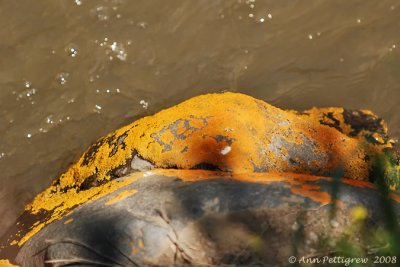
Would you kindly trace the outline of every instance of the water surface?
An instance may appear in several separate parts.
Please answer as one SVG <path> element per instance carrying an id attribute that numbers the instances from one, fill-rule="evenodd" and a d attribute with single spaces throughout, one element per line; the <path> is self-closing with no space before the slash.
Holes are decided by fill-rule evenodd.
<path id="1" fill-rule="evenodd" d="M 13 222 L 25 203 L 46 186 L 72 163 L 87 146 L 97 138 L 144 115 L 148 115 L 195 95 L 226 90 L 246 93 L 283 108 L 304 109 L 314 106 L 343 106 L 349 108 L 365 108 L 373 110 L 387 121 L 394 137 L 400 137 L 400 3 L 396 0 L 367 1 L 363 0 L 284 0 L 280 1 L 264 0 L 251 1 L 183 0 L 108 0 L 46 0 L 24 1 L 2 0 L 0 4 L 0 143 L 0 234 Z"/>

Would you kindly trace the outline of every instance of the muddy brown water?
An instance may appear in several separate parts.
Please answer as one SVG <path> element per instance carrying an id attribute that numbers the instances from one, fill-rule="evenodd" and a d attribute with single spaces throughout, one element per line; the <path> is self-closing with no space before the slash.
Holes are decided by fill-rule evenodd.
<path id="1" fill-rule="evenodd" d="M 120 0 L 100 1 L 78 0 L 46 0 L 24 1 L 2 0 L 0 4 L 0 143 L 0 235 L 15 220 L 24 205 L 71 164 L 92 141 L 118 127 L 199 94 L 227 90 L 246 93 L 283 108 L 304 109 L 314 106 L 343 106 L 349 108 L 367 108 L 373 110 L 388 122 L 393 137 L 400 137 L 400 4 L 398 0 L 340 0 L 336 1 L 320 0 L 255 0 L 222 1 L 212 0 L 140 0 L 134 1 Z"/>

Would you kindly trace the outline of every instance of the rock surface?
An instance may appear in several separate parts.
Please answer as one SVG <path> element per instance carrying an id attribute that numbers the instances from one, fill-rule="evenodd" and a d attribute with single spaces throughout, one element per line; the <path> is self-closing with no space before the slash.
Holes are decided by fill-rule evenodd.
<path id="1" fill-rule="evenodd" d="M 373 177 L 382 177 L 393 189 L 398 186 L 399 164 L 387 152 L 398 153 L 388 136 L 386 124 L 369 110 L 351 111 L 339 108 L 312 109 L 304 112 L 285 111 L 243 94 L 225 93 L 198 96 L 173 107 L 134 122 L 100 139 L 86 150 L 79 160 L 30 203 L 16 225 L 0 243 L 0 258 L 8 258 L 25 266 L 39 266 L 48 260 L 56 266 L 69 263 L 52 261 L 70 256 L 76 260 L 86 260 L 93 264 L 109 245 L 121 253 L 103 258 L 123 265 L 137 263 L 144 266 L 165 262 L 174 263 L 209 264 L 261 262 L 275 264 L 287 256 L 293 243 L 293 232 L 299 216 L 311 219 L 303 227 L 311 243 L 319 239 L 330 222 L 329 211 L 333 205 L 337 210 L 336 230 L 330 232 L 337 237 L 351 222 L 351 210 L 359 205 L 367 211 L 371 223 L 376 224 L 385 220 L 380 207 L 379 194 L 368 181 L 374 181 Z M 397 213 L 399 196 L 393 191 L 391 197 Z M 142 242 L 131 248 L 128 239 Z M 141 239 L 140 234 L 149 235 L 146 242 Z M 98 245 L 87 239 L 94 238 Z M 313 251 L 310 246 L 303 251 Z M 211 207 L 209 212 L 204 203 Z"/>
<path id="2" fill-rule="evenodd" d="M 361 207 L 369 213 L 365 222 L 372 227 L 382 224 L 385 217 L 379 206 L 380 200 L 379 194 L 369 183 L 343 179 L 339 182 L 340 190 L 335 200 L 337 204 L 335 217 L 331 220 L 332 204 L 332 186 L 334 182 L 331 178 L 294 174 L 284 174 L 258 173 L 237 175 L 212 171 L 194 170 L 157 170 L 153 172 L 134 174 L 118 180 L 125 185 L 114 192 L 80 206 L 64 217 L 48 225 L 25 243 L 17 253 L 16 261 L 23 266 L 45 266 L 45 262 L 54 266 L 64 266 L 68 264 L 110 266 L 220 266 L 224 265 L 243 266 L 282 266 L 293 253 L 293 245 L 300 231 L 305 239 L 297 244 L 300 255 L 309 255 L 321 250 L 321 241 L 328 238 L 332 240 L 343 235 L 356 220 L 355 211 Z M 392 195 L 395 204 L 396 212 L 400 212 L 400 195 Z M 361 236 L 355 234 L 354 241 Z M 10 255 L 17 252 L 9 250 Z"/>

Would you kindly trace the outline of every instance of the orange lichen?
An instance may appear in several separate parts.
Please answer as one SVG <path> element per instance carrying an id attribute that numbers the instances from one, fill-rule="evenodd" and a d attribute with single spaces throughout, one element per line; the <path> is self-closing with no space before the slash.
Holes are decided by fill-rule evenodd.
<path id="1" fill-rule="evenodd" d="M 335 126 L 341 129 L 341 130 L 344 134 L 349 135 L 351 131 L 351 126 L 346 123 L 343 115 L 344 111 L 344 109 L 340 107 L 336 107 L 318 108 L 314 107 L 310 109 L 303 112 L 303 114 L 307 115 L 308 119 L 310 119 L 325 125 L 330 125 L 333 127 Z"/>
<path id="2" fill-rule="evenodd" d="M 269 173 L 238 173 L 218 171 L 200 170 L 187 170 L 165 169 L 157 169 L 150 172 L 150 174 L 160 175 L 170 177 L 177 177 L 183 181 L 188 182 L 192 182 L 201 180 L 216 179 L 216 178 L 229 179 L 241 181 L 257 182 L 262 183 L 269 183 L 277 181 L 282 181 L 287 179 L 287 174 L 277 173 L 267 172 Z"/>
<path id="3" fill-rule="evenodd" d="M 49 223 L 64 216 L 75 206 L 92 201 L 112 192 L 133 181 L 132 177 L 121 181 L 112 180 L 114 171 L 122 166 L 129 166 L 134 154 L 150 162 L 157 168 L 168 168 L 187 169 L 208 167 L 219 171 L 220 177 L 229 176 L 239 180 L 266 181 L 256 172 L 278 172 L 301 173 L 305 176 L 316 175 L 328 175 L 340 169 L 344 176 L 359 180 L 367 180 L 373 162 L 365 159 L 381 153 L 382 149 L 388 145 L 371 145 L 363 139 L 350 137 L 345 134 L 349 131 L 339 110 L 332 110 L 334 117 L 342 125 L 343 133 L 334 128 L 320 123 L 317 110 L 310 110 L 308 115 L 301 115 L 291 111 L 285 111 L 246 95 L 235 93 L 223 93 L 198 96 L 151 116 L 142 118 L 107 135 L 96 142 L 49 188 L 37 196 L 33 202 L 25 208 L 27 213 L 37 214 L 46 210 L 51 215 L 43 221 L 38 221 L 18 243 L 20 245 Z M 297 192 L 302 194 L 314 192 L 308 188 L 298 187 Z M 273 174 L 270 179 L 283 179 L 285 177 Z M 319 195 L 316 199 L 325 202 L 326 196 Z M 194 179 L 201 179 L 197 176 L 190 176 Z"/>
<path id="4" fill-rule="evenodd" d="M 391 192 L 390 197 L 391 199 L 397 202 L 400 202 L 400 195 L 399 195 L 392 193 Z"/>
<path id="5" fill-rule="evenodd" d="M 51 192 L 52 188 L 51 187 L 36 197 L 33 202 L 26 207 L 31 213 L 35 214 L 42 210 L 52 211 L 54 215 L 55 214 L 62 213 L 64 216 L 71 208 L 80 204 L 95 200 L 120 188 L 135 181 L 141 174 L 137 173 L 139 174 L 131 176 L 129 179 L 119 180 L 110 181 L 109 183 L 105 184 L 82 191 L 73 190 L 69 190 L 65 192 L 56 194 Z"/>
<path id="6" fill-rule="evenodd" d="M 37 214 L 42 211 L 50 211 L 51 215 L 41 221 L 36 221 L 19 241 L 15 240 L 10 245 L 18 244 L 20 246 L 42 229 L 44 227 L 54 221 L 61 218 L 70 212 L 71 209 L 83 203 L 89 203 L 95 200 L 135 181 L 138 177 L 142 177 L 143 173 L 136 173 L 123 180 L 117 180 L 95 187 L 82 191 L 77 191 L 76 189 L 72 189 L 65 192 L 53 193 L 54 187 L 50 187 L 36 197 L 33 202 L 26 207 L 26 211 L 32 214 Z"/>
<path id="7" fill-rule="evenodd" d="M 137 241 L 137 245 L 136 243 L 132 248 L 131 253 L 132 251 L 132 255 L 135 255 L 139 253 L 145 246 L 143 240 L 141 238 Z"/>
<path id="8" fill-rule="evenodd" d="M 118 202 L 119 201 L 126 198 L 127 197 L 131 196 L 137 192 L 136 188 L 131 190 L 129 190 L 123 191 L 116 196 L 105 203 L 105 205 L 111 205 Z"/>
<path id="9" fill-rule="evenodd" d="M 385 121 L 381 119 L 375 114 L 372 111 L 364 109 L 358 110 L 348 110 L 338 107 L 316 108 L 314 108 L 304 111 L 301 115 L 306 118 L 318 122 L 318 123 L 332 127 L 347 135 L 358 139 L 363 142 L 374 142 L 374 143 L 390 147 L 388 135 L 388 127 Z M 298 114 L 295 110 L 291 112 Z"/>
<path id="10" fill-rule="evenodd" d="M 37 233 L 47 225 L 55 220 L 55 218 L 51 218 L 45 222 L 40 223 L 31 227 L 29 232 L 28 232 L 16 243 L 18 246 L 22 246 L 23 244 Z M 11 245 L 14 245 L 16 240 L 12 242 Z"/>
<path id="11" fill-rule="evenodd" d="M 3 267 L 19 267 L 16 265 L 11 264 L 8 260 L 0 260 L 0 266 Z"/>
<path id="12" fill-rule="evenodd" d="M 166 144 L 170 143 L 174 141 L 174 135 L 169 131 L 166 132 L 161 135 L 161 141 Z"/>
<path id="13" fill-rule="evenodd" d="M 198 96 L 173 107 L 162 111 L 152 116 L 143 118 L 102 138 L 88 149 L 85 153 L 58 181 L 60 189 L 82 186 L 89 178 L 100 182 L 111 179 L 110 172 L 118 167 L 127 163 L 132 157 L 133 152 L 137 152 L 142 158 L 151 162 L 157 167 L 164 168 L 174 167 L 184 169 L 190 169 L 202 163 L 207 163 L 223 171 L 240 172 L 269 171 L 283 171 L 307 173 L 326 174 L 331 170 L 342 169 L 345 176 L 361 180 L 367 179 L 371 163 L 364 160 L 369 155 L 379 153 L 383 147 L 361 143 L 358 139 L 349 137 L 333 128 L 319 123 L 316 119 L 318 115 L 314 110 L 309 110 L 309 117 L 282 110 L 257 99 L 238 93 L 223 93 Z M 220 151 L 230 145 L 230 152 L 225 155 Z M 344 118 L 339 118 L 342 124 Z"/>
<path id="14" fill-rule="evenodd" d="M 139 239 L 138 244 L 139 248 L 143 248 L 144 246 L 143 240 L 141 239 Z"/>
<path id="15" fill-rule="evenodd" d="M 359 156 L 373 152 L 373 147 L 360 146 L 357 140 L 350 138 L 331 128 L 320 124 L 313 119 L 307 120 L 291 112 L 283 111 L 264 102 L 245 95 L 234 93 L 223 93 L 198 96 L 169 109 L 160 112 L 153 116 L 143 118 L 104 137 L 86 151 L 84 155 L 64 174 L 60 177 L 58 187 L 63 189 L 77 186 L 81 184 L 89 177 L 94 175 L 97 180 L 109 179 L 109 171 L 123 164 L 132 157 L 132 151 L 136 150 L 141 157 L 154 163 L 158 167 L 168 167 L 172 165 L 184 169 L 191 168 L 202 162 L 213 164 L 223 170 L 229 170 L 235 172 L 254 172 L 254 166 L 275 166 L 273 170 L 298 171 L 297 166 L 288 166 L 287 161 L 284 157 L 288 152 L 288 145 L 301 145 L 308 140 L 310 146 L 314 145 L 314 151 L 324 153 L 332 157 L 327 163 L 319 163 L 323 169 L 338 167 L 344 168 L 345 176 L 361 179 L 359 171 L 364 175 L 369 166 Z M 281 146 L 282 157 L 274 153 L 274 137 L 279 137 L 278 141 L 286 142 L 286 146 Z M 221 155 L 219 151 L 231 141 L 232 152 L 226 155 Z M 316 159 L 311 159 L 313 165 L 318 163 Z M 186 153 L 180 153 L 186 149 Z M 310 172 L 306 169 L 302 172 Z"/>
<path id="16" fill-rule="evenodd" d="M 331 178 L 325 177 L 314 176 L 292 173 L 274 173 L 270 172 L 266 173 L 236 173 L 220 172 L 201 170 L 156 170 L 152 173 L 170 177 L 179 177 L 182 181 L 191 182 L 202 180 L 215 179 L 225 179 L 264 184 L 269 184 L 275 182 L 284 182 L 289 185 L 292 193 L 306 197 L 321 204 L 328 204 L 332 202 L 331 196 L 326 192 L 321 191 L 321 186 L 314 184 L 310 184 L 306 183 L 321 180 L 328 180 Z"/>
<path id="17" fill-rule="evenodd" d="M 364 188 L 375 188 L 373 184 L 369 183 L 370 182 L 356 180 L 350 179 L 342 179 L 342 182 L 346 184 L 348 184 L 352 186 Z"/>
<path id="18" fill-rule="evenodd" d="M 73 222 L 74 219 L 72 218 L 67 220 L 64 222 L 64 225 L 66 225 L 72 222 Z"/>
<path id="19" fill-rule="evenodd" d="M 302 184 L 300 186 L 296 187 L 292 187 L 291 190 L 294 194 L 301 195 L 309 198 L 316 202 L 323 204 L 328 204 L 332 202 L 331 196 L 328 193 L 320 191 L 320 187 L 316 185 Z"/>

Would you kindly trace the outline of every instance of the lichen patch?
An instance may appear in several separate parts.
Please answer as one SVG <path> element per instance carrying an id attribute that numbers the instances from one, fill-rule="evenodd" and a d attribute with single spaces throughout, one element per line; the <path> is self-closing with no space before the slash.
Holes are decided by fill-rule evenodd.
<path id="1" fill-rule="evenodd" d="M 38 220 L 26 234 L 15 240 L 20 246 L 46 225 L 64 216 L 75 207 L 99 198 L 133 182 L 135 178 L 145 174 L 130 175 L 128 179 L 116 179 L 136 170 L 141 171 L 155 168 L 170 169 L 190 169 L 189 173 L 193 173 L 192 179 L 200 179 L 196 169 L 218 170 L 220 177 L 228 177 L 236 179 L 253 179 L 253 181 L 265 181 L 257 173 L 295 173 L 310 177 L 328 176 L 339 172 L 345 177 L 366 182 L 374 166 L 373 158 L 382 154 L 384 149 L 393 146 L 386 138 L 387 129 L 386 124 L 372 113 L 366 110 L 355 112 L 337 108 L 312 109 L 302 113 L 282 110 L 267 103 L 239 93 L 224 93 L 197 96 L 173 107 L 161 111 L 155 115 L 142 118 L 101 138 L 86 150 L 80 158 L 46 190 L 38 195 L 26 208 L 26 213 L 37 217 L 41 212 L 49 215 Z M 296 186 L 293 192 L 297 194 L 309 194 L 315 201 L 324 202 L 329 200 L 328 196 L 306 186 Z M 282 175 L 274 175 L 275 179 L 283 179 Z M 364 122 L 372 122 L 369 128 Z M 394 180 L 392 185 L 397 185 L 398 181 Z M 178 173 L 187 176 L 191 174 Z M 370 137 L 376 140 L 371 142 Z"/>

